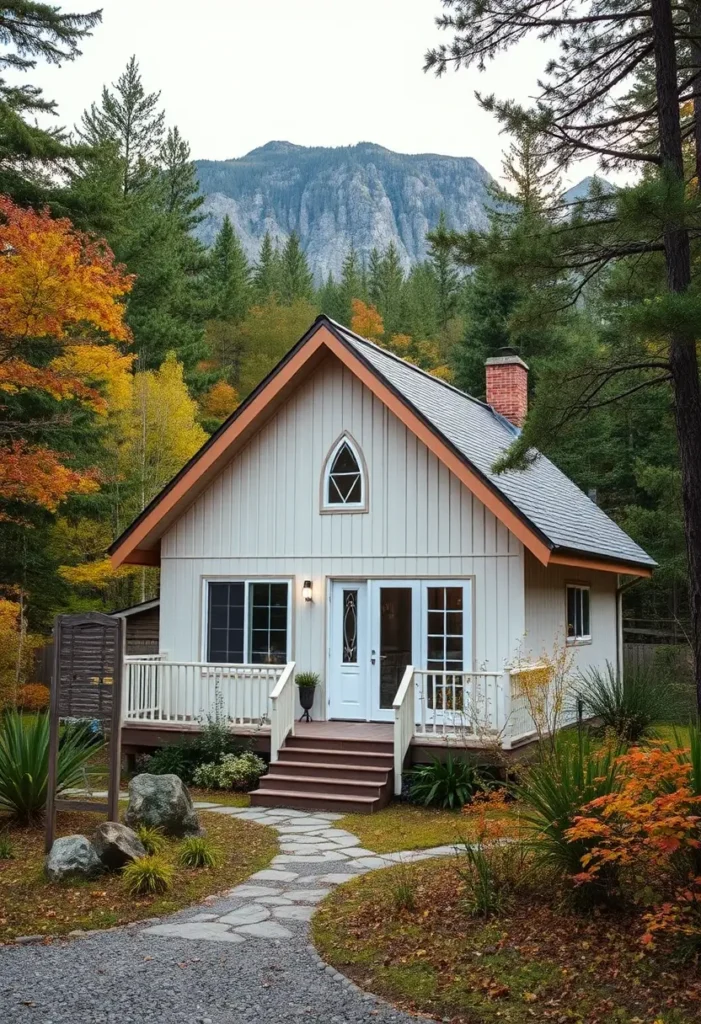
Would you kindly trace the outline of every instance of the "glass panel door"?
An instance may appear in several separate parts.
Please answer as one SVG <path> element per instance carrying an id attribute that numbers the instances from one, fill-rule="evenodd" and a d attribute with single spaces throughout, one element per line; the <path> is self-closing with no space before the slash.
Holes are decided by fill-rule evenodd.
<path id="1" fill-rule="evenodd" d="M 391 709 L 405 669 L 412 663 L 412 620 L 413 598 L 412 587 L 394 587 L 380 587 L 380 629 L 379 650 L 380 678 L 379 693 L 381 709 Z"/>

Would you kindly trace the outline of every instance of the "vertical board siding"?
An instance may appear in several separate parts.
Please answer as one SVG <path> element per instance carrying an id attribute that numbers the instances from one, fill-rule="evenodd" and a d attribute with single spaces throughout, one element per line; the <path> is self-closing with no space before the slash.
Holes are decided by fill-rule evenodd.
<path id="1" fill-rule="evenodd" d="M 474 666 L 496 671 L 513 658 L 525 630 L 523 546 L 498 521 L 372 393 L 335 359 L 329 358 L 291 397 L 162 538 L 161 646 L 173 660 L 198 660 L 204 656 L 201 633 L 203 576 L 282 577 L 293 580 L 293 656 L 299 668 L 325 673 L 327 601 L 326 580 L 331 577 L 473 577 L 474 606 L 473 636 Z M 322 470 L 329 451 L 344 430 L 351 434 L 363 453 L 368 473 L 368 513 L 321 513 L 320 508 Z M 303 579 L 313 579 L 314 603 L 305 605 L 300 596 Z"/>
<path id="2" fill-rule="evenodd" d="M 543 567 L 530 553 L 525 552 L 525 608 L 526 622 L 525 651 L 536 659 L 543 653 L 552 655 L 554 643 L 564 644 L 566 639 L 566 583 L 590 585 L 590 616 L 592 637 L 591 642 L 572 645 L 572 672 L 585 671 L 590 667 L 596 666 L 603 669 L 608 660 L 614 668 L 617 664 L 616 607 L 617 576 L 613 573 L 587 570 L 562 566 Z"/>

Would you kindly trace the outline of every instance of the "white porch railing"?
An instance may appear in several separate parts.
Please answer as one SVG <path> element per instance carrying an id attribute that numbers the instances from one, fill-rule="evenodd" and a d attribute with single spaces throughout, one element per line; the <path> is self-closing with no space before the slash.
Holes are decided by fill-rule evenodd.
<path id="1" fill-rule="evenodd" d="M 294 735 L 294 729 L 296 706 L 296 687 L 294 681 L 295 662 L 290 662 L 285 667 L 270 696 L 271 741 L 270 754 L 271 762 L 279 759 L 279 750 L 290 733 Z"/>
<path id="2" fill-rule="evenodd" d="M 402 787 L 402 777 L 404 761 L 415 732 L 415 703 L 416 689 L 413 666 L 407 666 L 393 703 L 394 715 L 394 742 L 393 746 L 394 760 L 394 791 L 396 795 L 401 795 Z"/>
<path id="3" fill-rule="evenodd" d="M 472 672 L 455 672 L 414 669 L 417 692 L 416 736 L 445 736 L 454 735 L 480 737 L 485 735 L 496 736 L 503 730 L 506 722 L 505 693 L 505 673 L 484 671 Z"/>
<path id="4" fill-rule="evenodd" d="M 290 665 L 237 665 L 197 662 L 181 662 L 166 660 L 161 656 L 125 657 L 124 722 L 175 723 L 196 724 L 208 715 L 219 716 L 233 725 L 260 725 L 269 723 L 271 718 L 271 693 Z"/>

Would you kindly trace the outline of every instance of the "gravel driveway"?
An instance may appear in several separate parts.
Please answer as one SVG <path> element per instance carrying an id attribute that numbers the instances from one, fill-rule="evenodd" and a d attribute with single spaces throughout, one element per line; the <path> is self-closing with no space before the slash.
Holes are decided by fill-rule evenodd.
<path id="1" fill-rule="evenodd" d="M 411 861 L 452 852 L 451 848 L 379 856 L 361 848 L 355 835 L 332 827 L 336 816 L 272 809 L 236 809 L 209 806 L 209 813 L 233 814 L 272 826 L 280 832 L 281 851 L 268 868 L 224 895 L 160 920 L 42 945 L 7 946 L 0 949 L 0 1023 L 5 1024 L 242 1024 L 299 1020 L 332 1024 L 357 1021 L 406 1022 L 414 1019 L 365 994 L 320 961 L 309 941 L 308 922 L 315 905 L 331 888 L 363 872 L 404 860 Z"/>

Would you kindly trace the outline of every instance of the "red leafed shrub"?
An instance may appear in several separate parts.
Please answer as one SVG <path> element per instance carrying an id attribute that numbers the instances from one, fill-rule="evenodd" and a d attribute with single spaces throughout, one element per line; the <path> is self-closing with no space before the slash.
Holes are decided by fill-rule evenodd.
<path id="1" fill-rule="evenodd" d="M 19 707 L 26 711 L 34 712 L 43 710 L 48 707 L 50 699 L 50 693 L 49 688 L 42 684 L 35 683 L 21 686 L 18 691 L 17 698 L 17 703 Z"/>
<path id="2" fill-rule="evenodd" d="M 701 946 L 701 797 L 692 781 L 692 765 L 685 750 L 671 750 L 654 747 L 633 749 L 618 759 L 619 787 L 616 791 L 592 801 L 584 807 L 566 835 L 571 842 L 590 841 L 594 844 L 582 860 L 582 871 L 574 880 L 580 883 L 595 881 L 608 868 L 615 867 L 621 891 L 618 895 L 636 902 L 652 899 L 652 909 L 643 916 L 647 927 L 642 942 L 652 946 L 657 935 L 670 935 Z"/>

